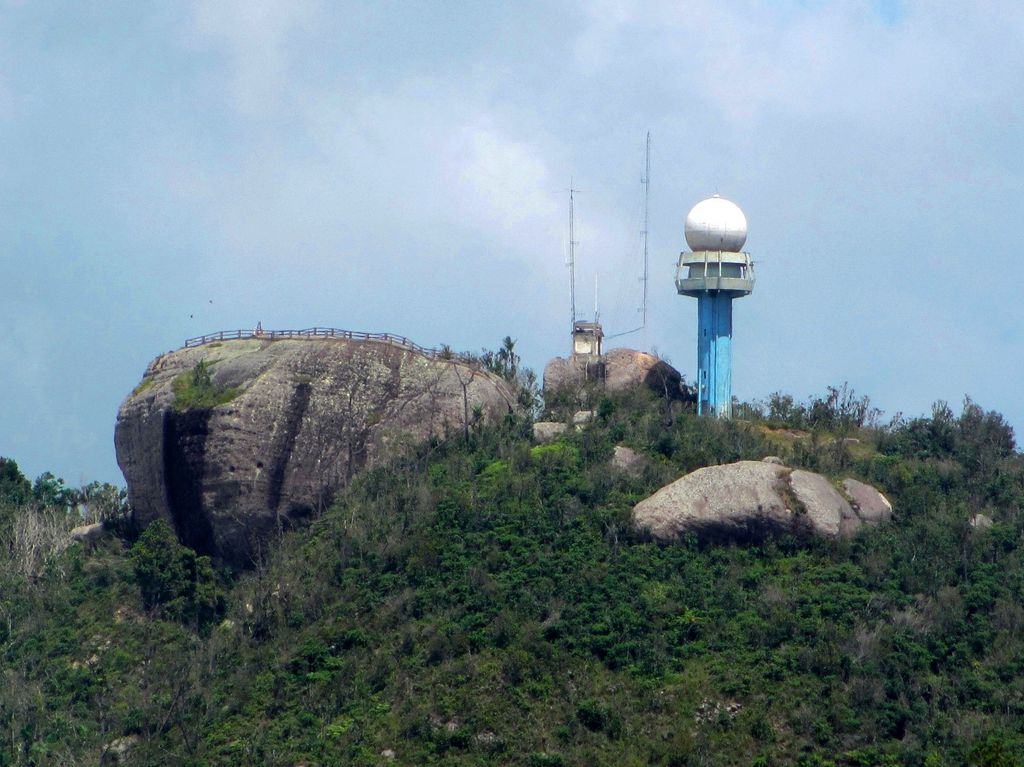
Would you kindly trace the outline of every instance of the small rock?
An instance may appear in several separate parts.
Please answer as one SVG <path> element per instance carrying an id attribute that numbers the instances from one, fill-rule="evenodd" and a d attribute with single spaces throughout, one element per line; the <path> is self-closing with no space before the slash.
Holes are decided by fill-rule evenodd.
<path id="1" fill-rule="evenodd" d="M 614 449 L 611 466 L 627 474 L 634 475 L 640 474 L 647 463 L 646 457 L 625 446 L 617 445 Z"/>
<path id="2" fill-rule="evenodd" d="M 593 410 L 586 410 L 584 411 L 577 411 L 573 416 L 573 424 L 578 426 L 593 422 L 595 414 Z"/>
<path id="3" fill-rule="evenodd" d="M 100 761 L 101 767 L 105 767 L 108 765 L 119 765 L 126 764 L 130 755 L 132 750 L 137 746 L 139 739 L 138 735 L 129 735 L 113 740 L 104 746 L 101 754 Z"/>
<path id="4" fill-rule="evenodd" d="M 983 530 L 991 527 L 994 523 L 991 517 L 981 513 L 977 513 L 971 517 L 970 524 L 972 528 Z"/>
<path id="5" fill-rule="evenodd" d="M 385 759 L 390 761 L 396 759 L 396 752 L 392 749 L 389 748 L 382 750 L 380 755 Z"/>
<path id="6" fill-rule="evenodd" d="M 543 443 L 555 441 L 558 437 L 565 433 L 567 429 L 567 424 L 559 422 L 537 422 L 533 424 L 533 439 L 537 442 Z"/>
<path id="7" fill-rule="evenodd" d="M 103 528 L 102 523 L 94 523 L 75 527 L 70 532 L 70 536 L 73 541 L 84 543 L 94 543 L 103 537 Z"/>
<path id="8" fill-rule="evenodd" d="M 771 455 L 769 456 L 765 456 L 762 460 L 762 462 L 771 464 L 780 465 L 785 465 L 783 460 L 777 456 Z"/>

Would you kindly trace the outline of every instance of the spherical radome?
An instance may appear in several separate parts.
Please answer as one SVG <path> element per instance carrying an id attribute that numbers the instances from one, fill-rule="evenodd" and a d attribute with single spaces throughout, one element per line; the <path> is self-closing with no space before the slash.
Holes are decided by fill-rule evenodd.
<path id="1" fill-rule="evenodd" d="M 747 221 L 741 209 L 734 203 L 716 194 L 696 204 L 687 215 L 685 222 L 685 239 L 692 251 L 717 251 L 740 252 L 745 243 L 747 235 Z"/>

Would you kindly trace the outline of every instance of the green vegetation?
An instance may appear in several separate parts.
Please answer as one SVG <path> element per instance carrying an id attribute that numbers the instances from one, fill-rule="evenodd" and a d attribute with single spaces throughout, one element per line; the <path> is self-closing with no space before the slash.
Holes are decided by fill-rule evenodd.
<path id="1" fill-rule="evenodd" d="M 173 404 L 176 410 L 205 409 L 212 408 L 231 401 L 239 394 L 238 388 L 220 387 L 213 383 L 210 370 L 213 364 L 200 360 L 191 371 L 187 371 L 177 376 L 172 383 L 172 389 L 175 396 Z"/>
<path id="2" fill-rule="evenodd" d="M 211 623 L 223 610 L 223 598 L 219 591 L 211 562 L 209 557 L 197 556 L 193 550 L 179 544 L 175 533 L 165 521 L 159 520 L 148 526 L 131 550 L 129 555 L 144 607 L 168 619 L 181 621 L 204 633 Z"/>
<path id="3" fill-rule="evenodd" d="M 744 422 L 705 420 L 642 394 L 604 400 L 595 423 L 550 445 L 530 446 L 529 423 L 513 420 L 453 441 L 427 444 L 361 476 L 310 529 L 285 535 L 256 570 L 231 580 L 175 542 L 168 527 L 152 525 L 134 544 L 112 534 L 91 549 L 75 546 L 33 579 L 0 562 L 0 651 L 6 683 L 0 689 L 0 765 L 97 764 L 103 745 L 131 736 L 133 763 L 152 765 L 492 765 L 1020 765 L 1024 758 L 1024 462 L 1003 419 L 968 400 L 959 416 L 940 403 L 929 418 L 897 419 L 883 427 L 841 390 L 801 406 L 744 405 Z M 792 465 L 870 481 L 886 491 L 898 512 L 894 522 L 841 543 L 778 538 L 758 546 L 657 545 L 635 538 L 627 524 L 631 505 L 686 470 L 776 452 Z M 616 473 L 607 466 L 615 444 L 626 444 L 650 458 L 640 477 Z M 4 526 L 35 509 L 8 500 Z M 985 530 L 969 523 L 980 512 L 994 520 Z"/>
<path id="4" fill-rule="evenodd" d="M 132 396 L 136 396 L 143 393 L 153 386 L 155 379 L 153 376 L 148 378 L 144 378 L 135 388 L 132 393 Z"/>

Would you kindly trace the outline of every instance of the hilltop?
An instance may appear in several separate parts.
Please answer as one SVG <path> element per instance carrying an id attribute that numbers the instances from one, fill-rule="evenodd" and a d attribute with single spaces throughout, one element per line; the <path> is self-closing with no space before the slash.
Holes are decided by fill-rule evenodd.
<path id="1" fill-rule="evenodd" d="M 878 425 L 866 400 L 839 389 L 802 404 L 782 395 L 739 409 L 735 422 L 697 418 L 682 404 L 641 390 L 599 399 L 593 421 L 540 446 L 533 443 L 526 413 L 407 447 L 352 480 L 306 530 L 282 531 L 254 572 L 231 576 L 176 542 L 169 528 L 155 523 L 138 539 L 116 518 L 103 538 L 18 567 L 12 556 L 32 503 L 3 506 L 1 649 L 7 683 L 0 690 L 0 765 L 113 762 L 148 764 L 558 765 L 819 764 L 999 765 L 1020 763 L 1024 753 L 1024 518 L 1024 462 L 1002 417 L 967 401 L 960 415 L 939 404 L 930 416 Z M 770 455 L 831 477 L 853 476 L 882 488 L 895 507 L 892 523 L 859 531 L 851 540 L 801 540 L 783 534 L 747 545 L 647 542 L 631 531 L 631 508 L 664 484 L 695 468 Z M 627 446 L 646 460 L 638 472 L 614 467 L 615 446 Z"/>

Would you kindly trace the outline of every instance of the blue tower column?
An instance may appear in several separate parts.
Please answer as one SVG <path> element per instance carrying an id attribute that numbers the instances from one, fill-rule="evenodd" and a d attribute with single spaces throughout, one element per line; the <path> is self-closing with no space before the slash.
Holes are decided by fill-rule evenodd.
<path id="1" fill-rule="evenodd" d="M 732 302 L 733 297 L 729 293 L 702 291 L 698 296 L 698 340 L 697 351 L 698 393 L 698 413 L 705 413 L 727 418 L 731 416 Z"/>

